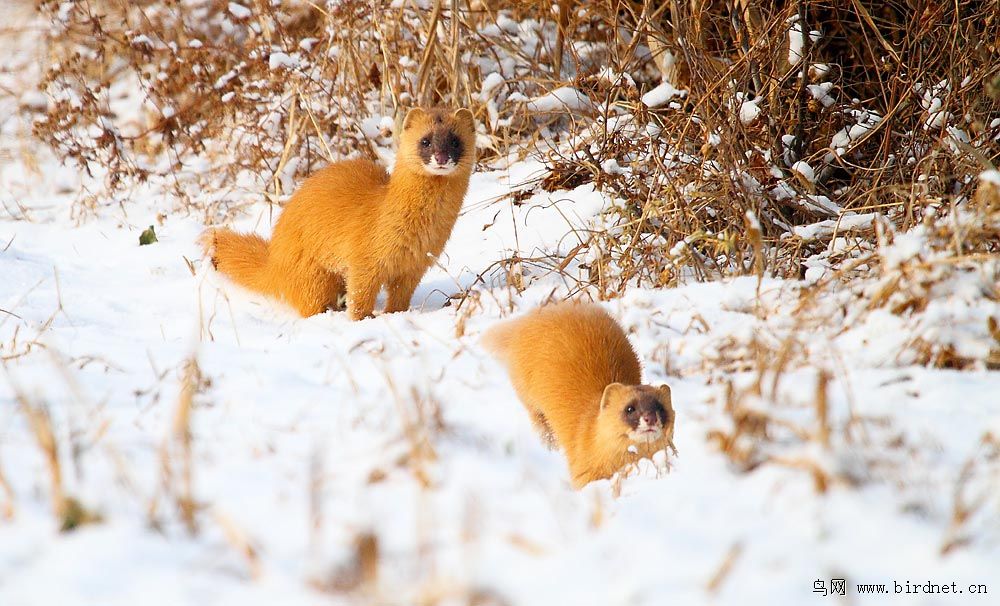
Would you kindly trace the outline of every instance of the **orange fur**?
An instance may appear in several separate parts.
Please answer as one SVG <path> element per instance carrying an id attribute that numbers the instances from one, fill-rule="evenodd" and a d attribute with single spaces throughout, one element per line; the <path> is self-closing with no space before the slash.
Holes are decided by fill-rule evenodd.
<path id="1" fill-rule="evenodd" d="M 211 230 L 204 235 L 204 244 L 212 256 L 213 265 L 236 282 L 252 290 L 281 299 L 306 317 L 335 307 L 346 291 L 348 316 L 354 320 L 372 316 L 378 294 L 384 285 L 388 291 L 386 312 L 405 311 L 420 280 L 442 250 L 451 233 L 465 195 L 475 158 L 475 129 L 472 113 L 464 109 L 456 111 L 413 109 L 403 121 L 395 167 L 391 176 L 369 160 L 351 160 L 332 164 L 308 178 L 290 200 L 276 223 L 270 243 L 253 234 L 240 234 L 227 229 Z M 462 152 L 452 173 L 445 175 L 431 174 L 421 156 L 420 142 L 434 132 L 453 133 L 461 143 Z"/>
<path id="2" fill-rule="evenodd" d="M 497 325 L 485 334 L 484 343 L 506 366 L 517 394 L 543 437 L 559 446 L 566 456 L 574 485 L 579 488 L 591 481 L 609 477 L 630 462 L 646 457 L 665 447 L 673 448 L 674 415 L 669 388 L 665 385 L 658 388 L 642 385 L 639 360 L 622 329 L 608 313 L 596 304 L 562 303 L 537 309 L 520 318 Z M 622 411 L 639 397 L 654 398 L 666 412 L 661 439 L 654 442 L 634 442 L 629 437 L 630 428 L 622 418 Z"/>

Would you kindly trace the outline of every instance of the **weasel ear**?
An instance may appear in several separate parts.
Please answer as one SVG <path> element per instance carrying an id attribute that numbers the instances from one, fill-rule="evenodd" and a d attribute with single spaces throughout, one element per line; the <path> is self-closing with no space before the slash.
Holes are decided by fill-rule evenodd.
<path id="1" fill-rule="evenodd" d="M 405 130 L 411 127 L 415 122 L 415 120 L 421 117 L 426 116 L 426 112 L 421 108 L 417 107 L 410 110 L 406 115 L 402 123 L 402 129 Z"/>
<path id="2" fill-rule="evenodd" d="M 658 394 L 662 402 L 672 408 L 672 396 L 670 387 L 666 384 L 661 384 L 657 389 Z"/>
<path id="3" fill-rule="evenodd" d="M 602 411 L 610 404 L 612 400 L 625 396 L 628 390 L 627 386 L 617 382 L 609 384 L 605 388 L 601 399 L 600 408 Z"/>
<path id="4" fill-rule="evenodd" d="M 458 122 L 468 127 L 470 130 L 475 131 L 475 122 L 473 114 L 469 109 L 462 108 L 455 111 L 454 116 Z"/>

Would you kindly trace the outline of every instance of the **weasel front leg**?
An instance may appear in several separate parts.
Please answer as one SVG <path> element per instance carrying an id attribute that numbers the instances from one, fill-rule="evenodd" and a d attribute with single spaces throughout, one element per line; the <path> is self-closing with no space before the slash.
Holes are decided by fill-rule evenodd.
<path id="1" fill-rule="evenodd" d="M 342 276 L 335 272 L 330 272 L 325 283 L 326 301 L 326 308 L 336 311 L 344 310 L 344 306 L 343 302 L 346 292 L 345 282 Z"/>
<path id="2" fill-rule="evenodd" d="M 370 270 L 360 270 L 353 268 L 348 270 L 347 281 L 347 312 L 350 319 L 354 321 L 372 317 L 377 297 L 382 285 L 382 278 L 377 272 Z"/>
<path id="3" fill-rule="evenodd" d="M 390 279 L 388 287 L 388 297 L 385 312 L 390 313 L 408 311 L 412 297 L 422 277 L 424 270 L 419 272 L 407 274 Z"/>

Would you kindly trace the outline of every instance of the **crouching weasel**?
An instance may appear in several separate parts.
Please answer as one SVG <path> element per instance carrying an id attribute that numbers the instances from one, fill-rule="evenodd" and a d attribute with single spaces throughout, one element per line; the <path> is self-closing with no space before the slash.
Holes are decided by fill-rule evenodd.
<path id="1" fill-rule="evenodd" d="M 402 123 L 395 166 L 391 177 L 384 169 L 365 159 L 336 162 L 312 175 L 295 192 L 278 219 L 270 241 L 254 234 L 244 234 L 225 229 L 208 230 L 201 238 L 215 268 L 245 288 L 283 300 L 305 317 L 336 307 L 346 291 L 348 316 L 355 321 L 372 315 L 379 291 L 386 285 L 388 292 L 386 312 L 405 311 L 424 273 L 442 251 L 452 231 L 468 187 L 475 158 L 475 125 L 470 110 L 418 109 L 411 110 Z"/>
<path id="2" fill-rule="evenodd" d="M 520 318 L 499 324 L 486 333 L 483 342 L 505 365 L 518 395 L 543 439 L 561 448 L 567 459 L 573 484 L 578 488 L 594 480 L 610 477 L 627 464 L 666 448 L 676 452 L 672 441 L 675 417 L 668 385 L 657 387 L 642 385 L 639 360 L 622 329 L 608 313 L 596 304 L 562 303 L 533 311 Z"/>

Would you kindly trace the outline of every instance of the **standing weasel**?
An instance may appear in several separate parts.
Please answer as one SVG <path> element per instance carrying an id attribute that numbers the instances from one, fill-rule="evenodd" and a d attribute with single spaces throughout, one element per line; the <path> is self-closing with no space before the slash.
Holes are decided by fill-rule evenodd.
<path id="1" fill-rule="evenodd" d="M 486 333 L 483 342 L 505 365 L 518 395 L 543 439 L 560 447 L 566 456 L 574 485 L 579 488 L 593 480 L 608 478 L 627 464 L 667 447 L 676 452 L 672 441 L 675 417 L 668 385 L 654 387 L 642 385 L 639 360 L 622 329 L 608 313 L 596 304 L 563 303 L 537 309 L 520 318 L 499 324 Z"/>
<path id="2" fill-rule="evenodd" d="M 254 234 L 241 234 L 228 229 L 208 230 L 202 240 L 215 268 L 246 288 L 284 300 L 305 317 L 336 307 L 346 288 L 348 316 L 354 321 L 371 316 L 382 285 L 388 286 L 387 312 L 405 311 L 421 278 L 441 252 L 450 235 L 466 193 L 475 158 L 475 125 L 470 110 L 416 109 L 410 110 L 402 124 L 395 167 L 391 175 L 369 160 L 353 160 L 334 163 L 311 176 L 296 191 L 278 219 L 270 242 Z"/>

